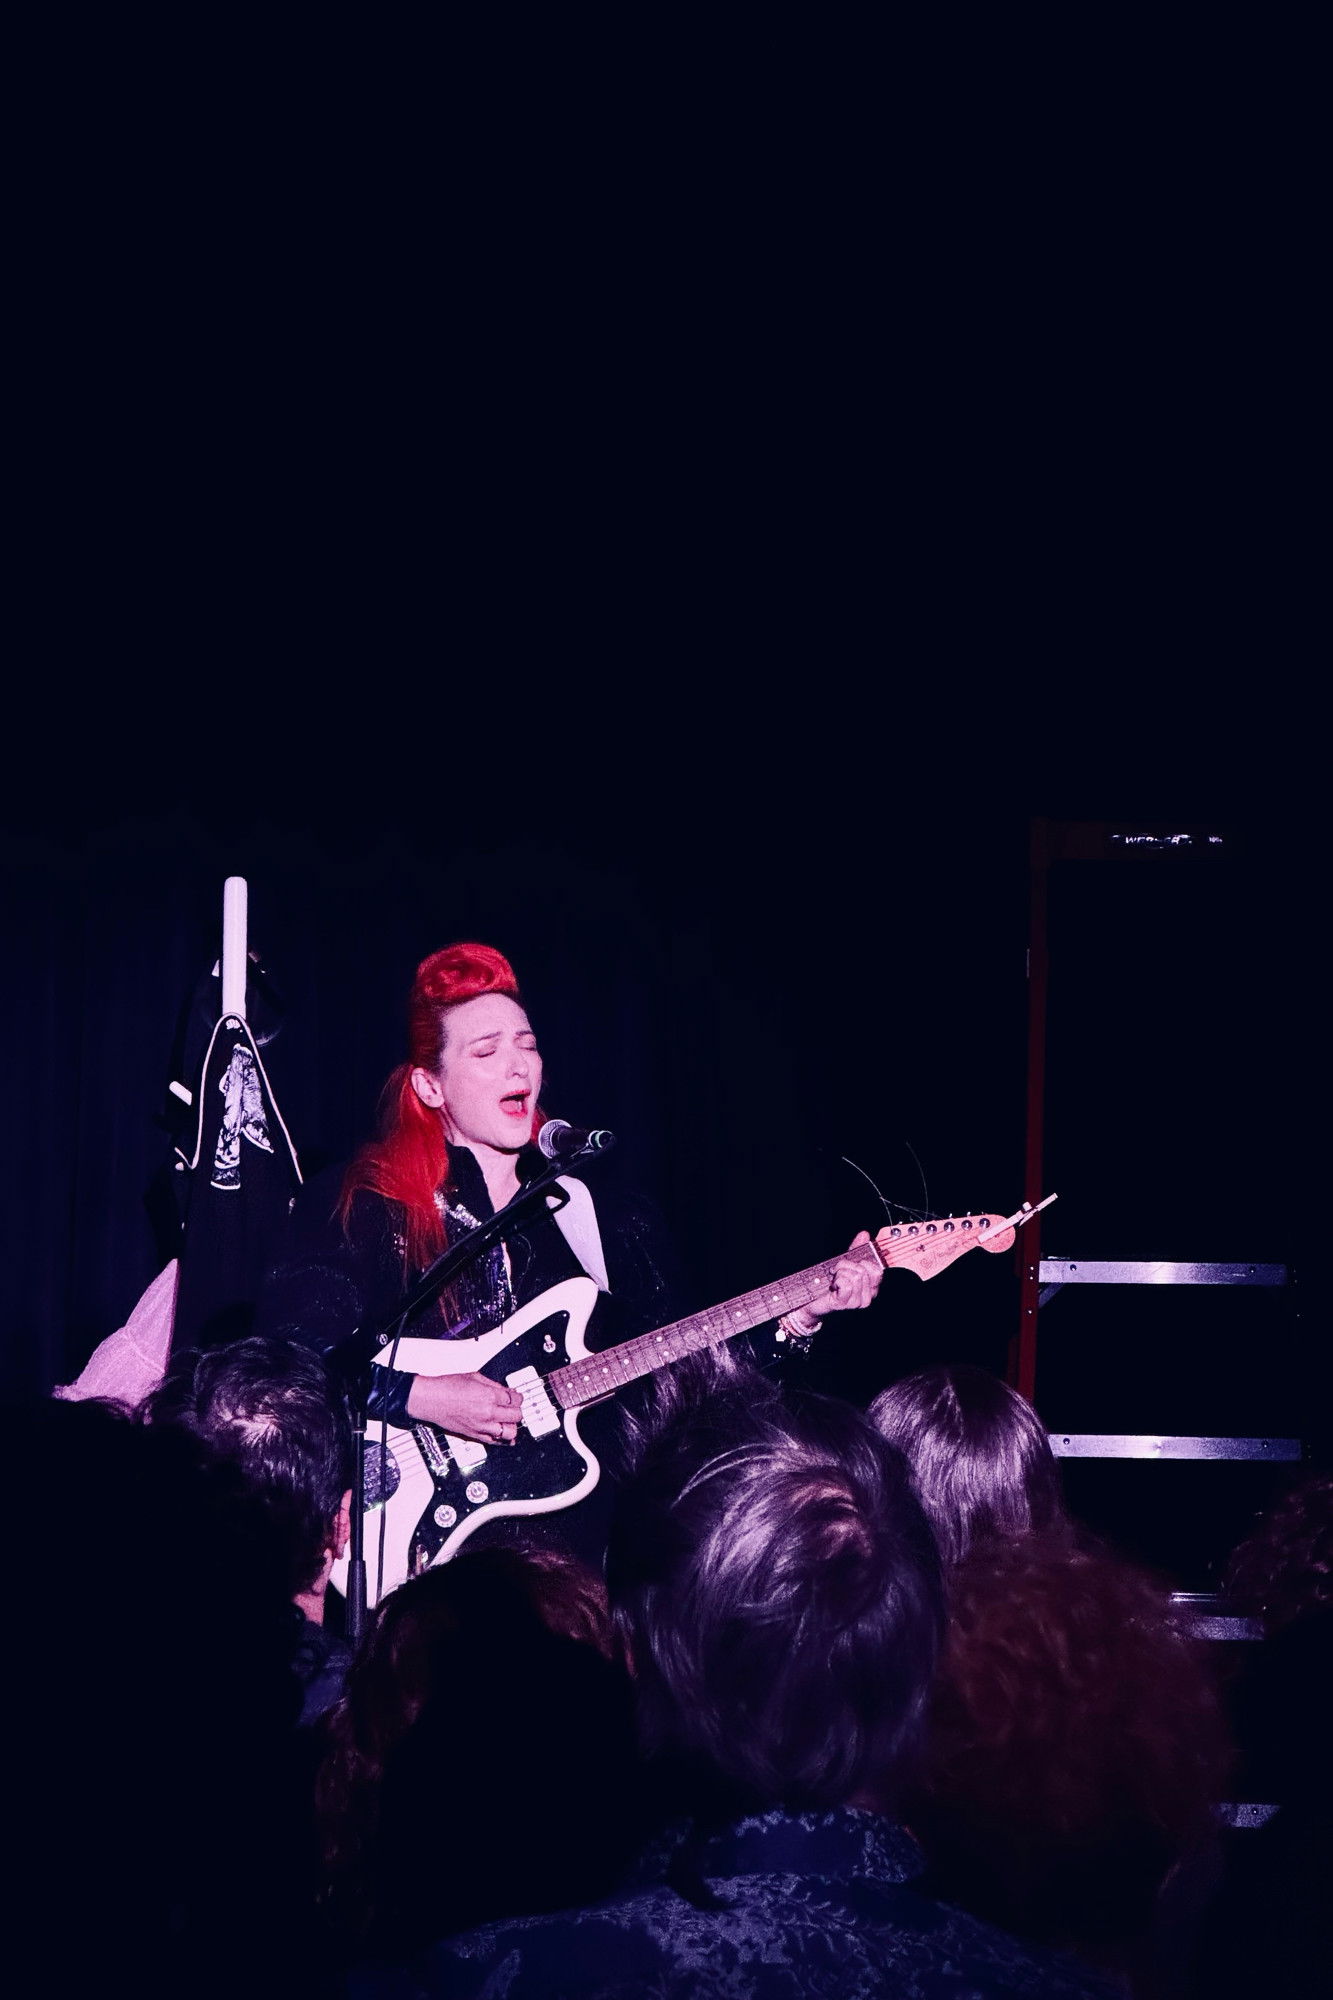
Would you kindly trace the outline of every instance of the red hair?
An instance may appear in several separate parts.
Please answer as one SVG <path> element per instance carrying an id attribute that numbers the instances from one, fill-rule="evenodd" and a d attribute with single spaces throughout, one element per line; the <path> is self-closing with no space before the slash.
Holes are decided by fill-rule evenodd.
<path id="1" fill-rule="evenodd" d="M 347 1228 L 355 1195 L 363 1189 L 401 1205 L 404 1212 L 406 1261 L 409 1267 L 423 1268 L 445 1248 L 445 1226 L 436 1201 L 436 1192 L 447 1184 L 449 1168 L 442 1115 L 420 1100 L 410 1078 L 415 1067 L 436 1073 L 442 1059 L 449 1010 L 492 991 L 519 1000 L 518 982 L 509 961 L 491 945 L 456 943 L 426 957 L 417 968 L 408 1000 L 408 1060 L 393 1069 L 380 1095 L 379 1137 L 359 1150 L 345 1176 L 337 1212 Z M 541 1113 L 534 1113 L 534 1132 L 542 1121 Z"/>

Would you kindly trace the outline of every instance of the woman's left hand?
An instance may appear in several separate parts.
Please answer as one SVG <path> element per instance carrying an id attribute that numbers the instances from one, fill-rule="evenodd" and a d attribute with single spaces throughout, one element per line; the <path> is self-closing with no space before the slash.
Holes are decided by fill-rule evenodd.
<path id="1" fill-rule="evenodd" d="M 877 1256 L 853 1257 L 850 1252 L 870 1243 L 869 1233 L 863 1230 L 855 1236 L 847 1254 L 840 1258 L 834 1270 L 829 1293 L 826 1298 L 813 1302 L 811 1310 L 823 1312 L 866 1308 L 877 1294 L 885 1269 Z"/>
<path id="2" fill-rule="evenodd" d="M 783 1324 L 799 1336 L 817 1332 L 825 1314 L 838 1310 L 861 1309 L 869 1305 L 878 1291 L 884 1268 L 876 1255 L 856 1257 L 850 1254 L 871 1241 L 868 1232 L 862 1231 L 854 1238 L 847 1254 L 838 1260 L 831 1275 L 829 1290 L 807 1305 L 786 1316 Z"/>

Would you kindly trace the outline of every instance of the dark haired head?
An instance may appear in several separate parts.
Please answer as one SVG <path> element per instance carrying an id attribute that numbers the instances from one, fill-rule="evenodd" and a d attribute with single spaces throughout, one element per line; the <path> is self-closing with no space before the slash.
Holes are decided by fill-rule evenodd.
<path id="1" fill-rule="evenodd" d="M 467 1548 L 456 1559 L 407 1581 L 382 1601 L 348 1679 L 346 1697 L 328 1719 L 317 1794 L 330 1920 L 367 1949 L 401 1955 L 439 1934 L 496 1918 L 591 1901 L 607 1892 L 634 1844 L 627 1825 L 637 1812 L 630 1692 L 622 1666 L 613 1660 L 601 1579 L 556 1550 Z M 555 1782 L 549 1766 L 568 1749 L 577 1763 L 577 1783 Z"/>
<path id="2" fill-rule="evenodd" d="M 904 1455 L 947 1566 L 959 1562 L 977 1541 L 1056 1529 L 1065 1519 L 1058 1470 L 1046 1431 L 1028 1401 L 986 1369 L 959 1364 L 930 1367 L 889 1386 L 869 1404 L 868 1417 L 877 1430 Z"/>
<path id="3" fill-rule="evenodd" d="M 870 1789 L 890 1797 L 913 1751 L 940 1633 L 941 1591 L 937 1555 L 902 1463 L 858 1413 L 846 1406 L 813 1398 L 796 1413 L 771 1400 L 750 1411 L 732 1403 L 717 1422 L 674 1425 L 649 1446 L 618 1499 L 607 1564 L 612 1608 L 635 1672 L 645 1748 L 685 1763 L 709 1786 L 750 1802 L 829 1808 Z"/>
<path id="4" fill-rule="evenodd" d="M 297 1342 L 255 1336 L 184 1359 L 144 1407 L 150 1423 L 172 1422 L 207 1440 L 215 1453 L 239 1467 L 248 1488 L 262 1500 L 288 1551 L 292 1594 L 308 1590 L 319 1576 L 343 1495 L 349 1483 L 351 1448 L 347 1415 L 319 1357 Z"/>
<path id="5" fill-rule="evenodd" d="M 291 1619 L 281 1552 L 242 1479 L 196 1438 L 170 1425 L 143 1428 L 101 1403 L 55 1401 L 5 1410 L 8 1467 L 18 1493 L 37 1497 L 22 1573 L 22 1615 L 13 1617 L 0 1672 L 0 1700 L 13 1723 L 6 1735 L 6 1783 L 22 1839 L 12 1843 L 5 1870 L 12 1910 L 32 1937 L 50 1940 L 59 1962 L 53 1978 L 60 1991 L 129 1986 L 140 2000 L 172 1995 L 272 1994 L 266 1968 L 280 1966 L 292 1993 L 298 1980 L 282 1939 L 302 1934 L 299 1795 L 287 1760 L 297 1701 L 289 1663 Z M 225 1580 L 226 1616 L 201 1580 Z"/>

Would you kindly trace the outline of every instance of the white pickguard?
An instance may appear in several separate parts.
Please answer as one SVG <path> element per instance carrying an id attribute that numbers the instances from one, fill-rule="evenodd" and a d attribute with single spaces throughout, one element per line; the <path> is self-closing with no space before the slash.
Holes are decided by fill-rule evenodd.
<path id="1" fill-rule="evenodd" d="M 564 1279 L 491 1332 L 471 1339 L 404 1338 L 383 1348 L 375 1358 L 376 1365 L 394 1365 L 406 1373 L 438 1376 L 474 1372 L 486 1366 L 536 1324 L 560 1311 L 569 1314 L 563 1353 L 552 1357 L 552 1368 L 588 1355 L 584 1334 L 599 1292 L 590 1277 Z M 366 1602 L 369 1607 L 408 1577 L 411 1543 L 417 1524 L 435 1496 L 435 1485 L 413 1433 L 390 1424 L 386 1428 L 387 1449 L 398 1467 L 400 1482 L 390 1501 L 365 1515 Z M 548 1499 L 493 1502 L 463 1519 L 443 1543 L 434 1562 L 446 1562 L 478 1527 L 498 1516 L 535 1514 L 567 1508 L 593 1490 L 600 1476 L 600 1465 L 578 1435 L 578 1409 L 558 1413 L 567 1440 L 585 1464 L 584 1475 L 577 1485 Z M 492 1451 L 507 1450 L 439 1432 L 443 1445 L 472 1476 L 484 1480 L 486 1460 Z M 345 1557 L 334 1563 L 331 1580 L 340 1593 L 346 1593 L 347 1561 Z M 367 1424 L 367 1447 L 380 1443 L 382 1427 L 373 1417 Z M 529 1427 L 526 1410 L 521 1428 Z"/>

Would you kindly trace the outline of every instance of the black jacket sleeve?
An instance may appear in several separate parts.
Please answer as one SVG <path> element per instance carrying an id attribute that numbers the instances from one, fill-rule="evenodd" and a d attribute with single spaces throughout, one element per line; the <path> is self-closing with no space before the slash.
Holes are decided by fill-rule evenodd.
<path id="1" fill-rule="evenodd" d="M 256 1309 L 255 1332 L 295 1340 L 315 1349 L 337 1370 L 339 1348 L 352 1332 L 389 1314 L 407 1287 L 392 1204 L 366 1191 L 357 1192 L 346 1227 L 336 1212 L 342 1177 L 341 1167 L 317 1176 L 303 1188 L 293 1207 L 285 1236 L 263 1285 Z M 373 1369 L 369 1414 L 401 1424 L 407 1422 L 406 1403 L 413 1376 L 377 1367 Z"/>

